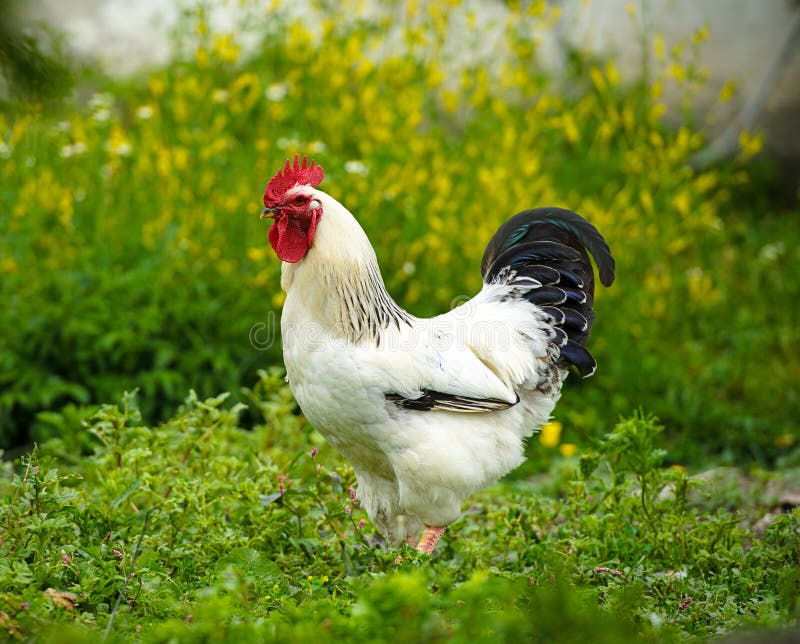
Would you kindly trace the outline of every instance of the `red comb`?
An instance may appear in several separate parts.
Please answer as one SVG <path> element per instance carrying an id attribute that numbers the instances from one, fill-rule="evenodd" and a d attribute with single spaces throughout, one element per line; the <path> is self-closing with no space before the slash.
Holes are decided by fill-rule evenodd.
<path id="1" fill-rule="evenodd" d="M 293 167 L 288 159 L 283 169 L 279 171 L 271 178 L 266 187 L 264 195 L 264 203 L 266 207 L 273 207 L 286 192 L 298 184 L 303 185 L 317 186 L 324 178 L 324 170 L 312 160 L 309 167 L 306 156 L 300 164 L 299 155 L 295 155 Z"/>

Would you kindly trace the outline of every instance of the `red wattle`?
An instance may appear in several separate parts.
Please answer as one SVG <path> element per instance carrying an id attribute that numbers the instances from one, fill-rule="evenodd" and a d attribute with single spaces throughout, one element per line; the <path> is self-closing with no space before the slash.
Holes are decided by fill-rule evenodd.
<path id="1" fill-rule="evenodd" d="M 284 216 L 279 216 L 273 223 L 269 230 L 268 235 L 269 241 L 279 258 L 284 261 L 290 263 L 295 263 L 301 260 L 309 250 L 310 244 L 309 235 L 299 227 L 291 223 L 288 217 Z M 314 231 L 310 231 L 312 236 Z"/>

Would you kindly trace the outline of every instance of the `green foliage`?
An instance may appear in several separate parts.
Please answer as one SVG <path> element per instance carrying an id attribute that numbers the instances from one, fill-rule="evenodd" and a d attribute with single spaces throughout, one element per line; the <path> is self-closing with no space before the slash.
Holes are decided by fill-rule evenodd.
<path id="1" fill-rule="evenodd" d="M 59 50 L 58 43 L 51 37 L 46 39 L 43 34 L 33 35 L 30 29 L 23 29 L 18 14 L 22 3 L 17 0 L 0 0 L 0 105 L 29 101 L 34 101 L 47 104 L 51 106 L 65 97 L 71 88 L 74 80 L 70 67 Z"/>
<path id="2" fill-rule="evenodd" d="M 190 13 L 177 45 L 191 55 L 134 81 L 103 81 L 87 103 L 77 102 L 57 119 L 32 106 L 0 115 L 0 291 L 4 304 L 0 311 L 0 440 L 9 445 L 61 435 L 76 444 L 84 406 L 101 404 L 136 386 L 145 419 L 166 419 L 190 387 L 204 396 L 254 381 L 257 367 L 281 362 L 275 336 L 281 303 L 277 265 L 258 217 L 262 186 L 288 155 L 307 152 L 326 168 L 325 187 L 359 217 L 374 244 L 390 289 L 401 304 L 420 316 L 437 313 L 479 288 L 478 260 L 491 233 L 505 218 L 528 206 L 555 204 L 575 209 L 596 224 L 608 239 L 618 261 L 618 282 L 598 295 L 596 328 L 589 346 L 600 364 L 597 376 L 585 384 L 571 377 L 559 412 L 570 441 L 581 444 L 639 405 L 663 419 L 674 459 L 686 461 L 719 453 L 725 460 L 771 462 L 791 448 L 798 431 L 797 352 L 793 350 L 800 292 L 792 261 L 800 241 L 796 213 L 776 211 L 776 179 L 748 159 L 761 147 L 759 136 L 744 135 L 739 159 L 699 174 L 686 165 L 704 138 L 689 123 L 670 129 L 661 124 L 666 88 L 689 99 L 703 81 L 695 59 L 706 31 L 668 53 L 656 42 L 651 81 L 625 87 L 614 64 L 572 53 L 563 83 L 541 73 L 533 32 L 556 27 L 559 12 L 543 3 L 510 8 L 503 65 L 456 67 L 446 53 L 447 17 L 436 2 L 410 9 L 401 20 L 389 13 L 357 20 L 348 5 L 320 7 L 318 34 L 280 10 L 253 21 L 235 35 L 210 33 L 202 7 Z M 461 42 L 479 41 L 487 26 L 468 21 Z M 251 56 L 240 56 L 247 29 L 263 39 Z M 47 412 L 72 404 L 76 412 L 59 427 Z M 381 33 L 398 28 L 398 46 L 387 53 Z"/>
<path id="3" fill-rule="evenodd" d="M 255 422 L 252 432 L 240 428 L 241 405 L 226 404 L 226 395 L 202 401 L 192 392 L 176 416 L 156 428 L 142 422 L 135 395 L 126 394 L 119 406 L 102 406 L 85 426 L 94 451 L 76 466 L 63 459 L 64 445 L 57 439 L 23 457 L 16 468 L 6 463 L 0 487 L 0 626 L 13 638 L 67 641 L 98 638 L 107 630 L 112 641 L 458 641 L 670 641 L 692 635 L 715 635 L 739 628 L 786 624 L 795 614 L 800 586 L 800 511 L 777 516 L 764 531 L 754 521 L 765 509 L 742 505 L 733 509 L 709 507 L 693 490 L 703 484 L 661 464 L 660 427 L 641 414 L 624 420 L 580 459 L 558 460 L 546 488 L 526 481 L 505 482 L 477 495 L 460 519 L 450 527 L 432 559 L 407 547 L 388 549 L 349 495 L 355 475 L 303 420 L 278 372 L 265 372 L 247 396 Z"/>

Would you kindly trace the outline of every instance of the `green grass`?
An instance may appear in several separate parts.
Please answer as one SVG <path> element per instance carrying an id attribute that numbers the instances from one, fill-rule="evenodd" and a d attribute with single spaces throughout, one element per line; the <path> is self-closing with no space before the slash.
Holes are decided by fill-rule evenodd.
<path id="1" fill-rule="evenodd" d="M 279 642 L 318 637 L 326 641 L 475 641 L 532 639 L 536 641 L 664 641 L 721 634 L 737 629 L 784 625 L 797 616 L 800 578 L 800 510 L 774 516 L 767 526 L 756 522 L 776 499 L 742 492 L 740 475 L 710 484 L 663 465 L 660 426 L 640 414 L 623 421 L 579 459 L 553 459 L 550 474 L 539 481 L 503 482 L 473 497 L 431 559 L 405 547 L 399 552 L 386 547 L 350 496 L 354 473 L 295 412 L 291 396 L 278 374 L 265 375 L 248 397 L 261 417 L 251 432 L 238 427 L 240 407 L 224 403 L 225 396 L 203 401 L 191 395 L 178 415 L 158 428 L 142 423 L 132 395 L 117 406 L 104 406 L 88 425 L 95 451 L 75 464 L 63 459 L 64 446 L 55 440 L 24 459 L 19 473 L 2 479 L 0 614 L 3 628 L 14 637 L 47 641 L 98 638 L 108 629 L 111 641 L 236 641 L 246 637 Z M 761 472 L 756 487 L 787 479 Z"/>

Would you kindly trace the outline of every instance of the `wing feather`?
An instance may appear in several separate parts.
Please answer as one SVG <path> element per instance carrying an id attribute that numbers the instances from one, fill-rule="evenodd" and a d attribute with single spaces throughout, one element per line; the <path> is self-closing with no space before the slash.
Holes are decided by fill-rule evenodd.
<path id="1" fill-rule="evenodd" d="M 385 401 L 397 407 L 414 411 L 491 412 L 508 409 L 520 402 L 520 389 L 534 389 L 550 376 L 552 347 L 567 341 L 566 334 L 556 327 L 543 323 L 548 315 L 523 298 L 510 297 L 515 285 L 497 284 L 488 285 L 470 301 L 445 314 L 429 320 L 416 320 L 410 334 L 423 339 L 417 343 L 412 364 L 399 369 L 400 361 L 392 360 L 393 370 L 390 386 L 383 390 Z M 565 298 L 564 292 L 560 290 L 560 297 Z M 554 307 L 553 312 L 563 313 Z M 563 338 L 555 337 L 560 332 Z"/>
<path id="2" fill-rule="evenodd" d="M 519 403 L 519 396 L 514 403 L 503 400 L 492 398 L 476 398 L 423 389 L 419 397 L 413 398 L 407 398 L 395 393 L 386 393 L 385 398 L 402 408 L 420 411 L 446 411 L 469 412 L 474 413 L 507 409 Z"/>

